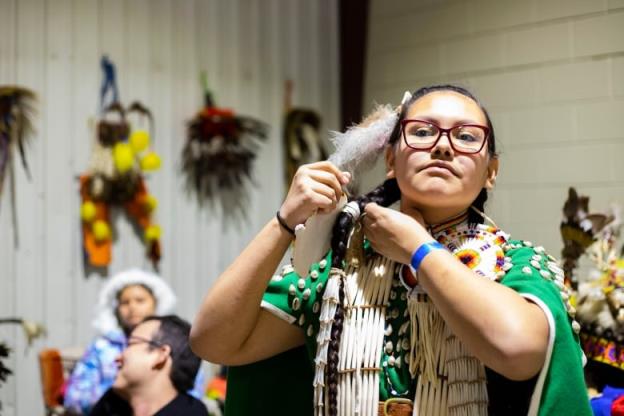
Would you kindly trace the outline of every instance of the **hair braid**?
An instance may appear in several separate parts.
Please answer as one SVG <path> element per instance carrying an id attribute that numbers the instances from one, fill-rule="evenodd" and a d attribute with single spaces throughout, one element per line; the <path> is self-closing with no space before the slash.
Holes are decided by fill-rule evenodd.
<path id="1" fill-rule="evenodd" d="M 339 300 L 334 317 L 328 349 L 327 377 L 328 393 L 328 415 L 337 416 L 338 365 L 339 357 L 339 346 L 343 328 L 344 316 L 344 280 L 340 279 Z M 356 220 L 349 211 L 343 211 L 338 216 L 333 228 L 331 244 L 332 252 L 332 268 L 344 269 L 344 260 L 346 256 L 348 240 Z M 389 206 L 400 198 L 400 192 L 396 179 L 389 179 L 369 193 L 356 199 L 361 213 L 369 202 L 374 202 L 385 207 Z"/>
<path id="2" fill-rule="evenodd" d="M 382 184 L 367 194 L 357 199 L 358 204 L 361 212 L 364 212 L 366 204 L 373 202 L 384 207 L 388 207 L 400 199 L 401 194 L 396 179 L 392 178 L 393 179 L 388 179 Z"/>
<path id="3" fill-rule="evenodd" d="M 339 300 L 332 327 L 330 340 L 328 348 L 327 380 L 328 390 L 328 411 L 330 416 L 336 416 L 338 412 L 337 406 L 338 380 L 339 346 L 342 333 L 344 317 L 344 309 L 343 305 L 344 297 L 344 280 L 340 279 Z"/>
<path id="4" fill-rule="evenodd" d="M 339 299 L 334 317 L 328 348 L 326 377 L 328 389 L 328 414 L 332 416 L 337 416 L 338 371 L 339 351 L 340 340 L 342 334 L 344 315 L 344 309 L 343 305 L 344 295 L 344 281 L 340 278 L 339 289 Z M 332 269 L 344 269 L 344 260 L 346 256 L 348 239 L 356 219 L 347 211 L 342 211 L 338 216 L 333 228 L 332 233 L 331 245 L 332 251 Z"/>
<path id="5" fill-rule="evenodd" d="M 482 189 L 477 197 L 471 205 L 480 211 L 485 213 L 484 206 L 488 198 L 488 194 L 486 189 L 482 187 Z M 484 222 L 484 219 L 481 214 L 469 208 L 468 213 L 468 220 L 469 224 L 480 224 Z"/>

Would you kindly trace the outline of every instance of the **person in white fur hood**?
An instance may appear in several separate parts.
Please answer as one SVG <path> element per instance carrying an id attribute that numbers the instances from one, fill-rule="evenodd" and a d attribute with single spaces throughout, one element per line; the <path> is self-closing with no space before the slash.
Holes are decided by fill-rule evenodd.
<path id="1" fill-rule="evenodd" d="M 64 401 L 65 407 L 74 414 L 89 414 L 93 406 L 112 384 L 118 371 L 117 358 L 126 345 L 127 336 L 136 325 L 149 315 L 167 315 L 173 313 L 176 303 L 176 296 L 165 281 L 156 275 L 134 267 L 112 276 L 100 291 L 95 318 L 92 323 L 96 331 L 96 337 L 87 348 L 83 356 L 74 369 L 66 387 Z M 203 395 L 204 373 L 200 370 L 196 378 L 194 389 L 188 393 L 201 400 Z"/>

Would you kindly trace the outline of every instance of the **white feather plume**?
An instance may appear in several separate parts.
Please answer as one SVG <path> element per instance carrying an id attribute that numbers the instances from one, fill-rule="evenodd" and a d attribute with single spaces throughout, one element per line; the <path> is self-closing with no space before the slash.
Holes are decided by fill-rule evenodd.
<path id="1" fill-rule="evenodd" d="M 389 105 L 384 105 L 376 108 L 361 124 L 350 127 L 345 133 L 335 132 L 330 132 L 330 139 L 337 149 L 328 159 L 333 163 L 341 170 L 350 172 L 355 179 L 361 171 L 371 168 L 383 151 L 398 120 L 398 113 Z"/>

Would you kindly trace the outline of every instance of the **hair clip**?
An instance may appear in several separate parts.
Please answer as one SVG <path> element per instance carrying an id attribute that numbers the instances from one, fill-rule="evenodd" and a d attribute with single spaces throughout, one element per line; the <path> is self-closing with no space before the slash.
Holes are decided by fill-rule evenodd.
<path id="1" fill-rule="evenodd" d="M 412 96 L 411 92 L 407 91 L 406 90 L 402 98 L 401 105 L 403 105 L 408 102 L 411 98 Z"/>

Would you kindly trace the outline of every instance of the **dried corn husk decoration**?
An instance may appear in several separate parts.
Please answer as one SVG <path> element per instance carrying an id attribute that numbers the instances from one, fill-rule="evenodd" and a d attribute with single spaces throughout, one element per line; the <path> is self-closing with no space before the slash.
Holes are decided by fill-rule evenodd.
<path id="1" fill-rule="evenodd" d="M 82 221 L 83 243 L 86 264 L 93 267 L 105 267 L 111 262 L 113 231 L 110 222 L 111 209 L 122 208 L 143 232 L 143 239 L 146 246 L 146 254 L 156 269 L 161 256 L 160 245 L 161 230 L 154 222 L 154 213 L 157 206 L 157 199 L 148 192 L 143 173 L 153 171 L 160 167 L 160 158 L 151 148 L 154 135 L 154 121 L 150 110 L 140 102 L 136 101 L 126 108 L 119 102 L 114 65 L 106 58 L 102 58 L 104 77 L 101 93 L 101 113 L 96 128 L 92 151 L 87 171 L 80 178 L 80 191 L 82 202 L 80 213 Z M 105 106 L 104 102 L 109 91 L 112 91 L 112 102 Z M 128 119 L 132 116 L 132 122 Z"/>

